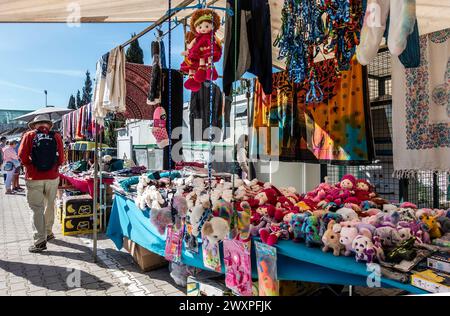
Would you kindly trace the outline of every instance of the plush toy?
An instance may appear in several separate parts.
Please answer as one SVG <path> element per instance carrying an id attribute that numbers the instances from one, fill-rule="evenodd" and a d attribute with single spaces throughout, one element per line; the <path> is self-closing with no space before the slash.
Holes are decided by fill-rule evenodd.
<path id="1" fill-rule="evenodd" d="M 352 248 L 355 253 L 355 257 L 357 262 L 362 262 L 373 263 L 376 259 L 379 261 L 384 261 L 384 253 L 376 237 L 374 242 L 372 242 L 372 236 L 369 234 L 360 234 L 355 237 L 352 243 Z"/>
<path id="2" fill-rule="evenodd" d="M 267 204 L 276 205 L 277 199 L 277 192 L 272 188 L 266 188 L 256 195 L 254 199 L 257 201 L 258 205 L 262 205 Z"/>
<path id="3" fill-rule="evenodd" d="M 227 220 L 223 218 L 219 217 L 213 217 L 207 221 L 203 224 L 201 232 L 202 232 L 202 236 L 206 237 L 211 244 L 215 244 L 225 239 L 229 235 L 230 231 L 230 226 Z"/>
<path id="4" fill-rule="evenodd" d="M 450 232 L 450 218 L 442 216 L 437 219 L 439 223 L 442 233 L 445 234 L 449 232 Z"/>
<path id="5" fill-rule="evenodd" d="M 350 221 L 359 219 L 357 214 L 353 209 L 345 207 L 343 207 L 336 211 L 336 213 L 342 216 L 343 221 Z"/>
<path id="6" fill-rule="evenodd" d="M 351 255 L 352 251 L 353 251 L 352 244 L 353 241 L 358 234 L 358 230 L 355 225 L 359 223 L 360 222 L 341 222 L 341 223 L 337 225 L 340 225 L 340 242 L 345 248 L 345 250 L 344 255 L 347 256 Z"/>
<path id="7" fill-rule="evenodd" d="M 302 230 L 303 223 L 307 217 L 311 216 L 311 213 L 303 213 L 301 214 L 293 214 L 291 218 L 290 225 L 290 230 L 293 234 L 293 241 L 295 242 L 299 242 L 303 240 L 304 240 L 304 234 Z"/>
<path id="8" fill-rule="evenodd" d="M 375 233 L 374 235 L 379 237 L 380 243 L 381 241 L 382 246 L 387 248 L 396 246 L 397 245 L 401 242 L 401 239 L 399 234 L 396 228 L 389 225 L 385 226 L 380 226 L 376 228 Z"/>
<path id="9" fill-rule="evenodd" d="M 325 232 L 328 228 L 328 224 L 332 219 L 334 222 L 335 223 L 340 223 L 343 219 L 341 215 L 340 214 L 327 212 L 328 213 L 326 213 L 319 217 L 320 223 L 320 228 L 319 235 L 322 236 L 323 236 Z"/>
<path id="10" fill-rule="evenodd" d="M 428 215 L 424 214 L 419 217 L 419 220 L 424 224 L 424 228 L 429 234 L 430 238 L 435 239 L 433 238 L 438 238 L 442 236 L 442 232 L 441 231 L 439 222 L 437 221 L 437 217 L 435 216 Z"/>
<path id="11" fill-rule="evenodd" d="M 245 241 L 250 237 L 251 223 L 251 209 L 250 205 L 246 202 L 241 202 L 241 208 L 240 210 L 236 210 L 237 215 L 236 217 L 235 238 Z"/>
<path id="12" fill-rule="evenodd" d="M 305 243 L 307 247 L 311 247 L 315 245 L 320 245 L 321 243 L 321 238 L 319 234 L 320 227 L 320 223 L 318 218 L 316 216 L 312 215 L 307 217 L 306 218 L 303 223 L 301 230 L 305 240 Z"/>
<path id="13" fill-rule="evenodd" d="M 134 200 L 136 205 L 139 209 L 143 211 L 146 210 L 147 206 L 145 199 L 145 198 L 144 194 L 139 194 L 141 195 L 137 195 Z"/>
<path id="14" fill-rule="evenodd" d="M 171 208 L 169 207 L 164 207 L 166 208 L 151 209 L 150 214 L 150 220 L 152 224 L 156 227 L 160 235 L 164 235 L 167 225 L 171 224 L 173 223 L 172 218 Z"/>
<path id="15" fill-rule="evenodd" d="M 215 34 L 220 26 L 220 16 L 211 9 L 199 9 L 194 12 L 191 18 L 191 32 L 194 33 L 195 37 L 188 45 L 188 52 L 187 57 L 189 62 L 193 65 L 198 65 L 197 70 L 193 67 L 189 67 L 189 77 L 185 84 L 186 88 L 193 91 L 198 91 L 201 86 L 200 84 L 206 80 L 216 80 L 218 75 L 213 63 L 220 60 L 222 53 L 222 49 L 220 41 L 216 38 Z"/>
<path id="16" fill-rule="evenodd" d="M 154 186 L 149 186 L 151 187 L 147 187 L 144 193 L 144 196 L 147 206 L 152 209 L 158 209 L 162 207 L 165 204 L 165 200 L 163 199 L 161 194 L 158 189 Z"/>
<path id="17" fill-rule="evenodd" d="M 334 225 L 337 223 L 333 220 L 328 221 L 327 229 L 325 232 L 322 237 L 322 241 L 324 245 L 322 249 L 323 252 L 327 252 L 330 249 L 334 250 L 333 251 L 333 255 L 338 257 L 343 249 L 343 245 L 341 245 L 339 241 L 340 239 L 340 226 L 338 225 Z"/>
<path id="18" fill-rule="evenodd" d="M 192 226 L 192 235 L 196 237 L 199 235 L 202 224 L 202 220 L 204 216 L 203 216 L 205 212 L 205 208 L 201 205 L 197 205 L 189 209 L 187 215 L 187 220 Z"/>
<path id="19" fill-rule="evenodd" d="M 346 200 L 353 196 L 356 183 L 356 181 L 355 177 L 349 174 L 343 176 L 341 180 L 326 198 L 328 202 L 333 202 L 337 204 L 339 206 L 343 204 Z"/>
<path id="20" fill-rule="evenodd" d="M 367 180 L 363 179 L 359 179 L 357 180 L 356 181 L 355 194 L 355 198 L 359 200 L 360 202 L 365 201 L 367 201 L 376 196 L 377 195 L 373 192 L 373 188 L 372 186 Z"/>
<path id="21" fill-rule="evenodd" d="M 186 199 L 182 196 L 175 195 L 172 199 L 172 206 L 174 210 L 173 212 L 176 213 L 175 217 L 176 221 L 175 225 L 180 228 L 182 220 L 187 216 L 187 214 L 188 208 Z"/>

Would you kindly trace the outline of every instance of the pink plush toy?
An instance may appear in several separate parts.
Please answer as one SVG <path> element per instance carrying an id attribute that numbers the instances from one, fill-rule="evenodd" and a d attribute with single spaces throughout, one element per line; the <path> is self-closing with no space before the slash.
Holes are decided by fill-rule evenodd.
<path id="1" fill-rule="evenodd" d="M 343 204 L 347 200 L 351 203 L 354 202 L 360 203 L 356 201 L 350 201 L 346 199 L 352 198 L 354 193 L 354 189 L 356 185 L 356 178 L 352 175 L 348 174 L 343 176 L 341 180 L 332 191 L 328 195 L 326 199 L 330 202 L 334 202 L 338 206 Z"/>
<path id="2" fill-rule="evenodd" d="M 339 225 L 341 226 L 340 233 L 340 237 L 339 241 L 345 248 L 344 256 L 350 256 L 353 250 L 352 245 L 352 243 L 355 238 L 358 234 L 358 230 L 355 226 L 360 222 L 356 221 L 353 221 L 349 222 L 341 222 Z"/>
<path id="3" fill-rule="evenodd" d="M 166 128 L 166 112 L 163 107 L 160 106 L 155 109 L 153 117 L 153 124 L 152 133 L 156 140 L 156 142 L 159 148 L 163 148 L 169 145 L 169 141 L 168 134 Z"/>

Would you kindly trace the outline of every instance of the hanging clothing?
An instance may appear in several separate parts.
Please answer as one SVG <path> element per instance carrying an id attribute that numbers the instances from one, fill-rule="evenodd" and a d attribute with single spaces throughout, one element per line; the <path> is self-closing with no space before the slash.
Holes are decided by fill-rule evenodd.
<path id="1" fill-rule="evenodd" d="M 160 54 L 160 42 L 154 40 L 151 44 L 151 52 L 153 60 L 152 63 L 152 68 L 150 84 L 148 94 L 147 100 L 147 104 L 152 105 L 158 105 L 161 101 L 161 78 L 162 68 Z"/>
<path id="2" fill-rule="evenodd" d="M 388 31 L 389 36 L 387 44 L 392 55 L 399 56 L 406 48 L 408 36 L 414 31 L 416 16 L 416 0 L 369 0 L 368 2 L 361 34 L 360 43 L 357 48 L 356 53 L 359 62 L 363 65 L 367 65 L 376 57 L 384 33 L 386 28 L 388 15 L 391 21 Z"/>
<path id="3" fill-rule="evenodd" d="M 242 0 L 235 2 L 235 0 L 227 0 L 227 6 L 235 11 L 235 16 L 227 18 L 225 28 L 224 41 L 225 39 L 223 69 L 223 88 L 225 95 L 229 96 L 231 93 L 232 84 L 241 77 L 247 71 L 255 75 L 261 83 L 265 93 L 269 95 L 272 91 L 272 48 L 270 8 L 268 0 Z"/>
<path id="4" fill-rule="evenodd" d="M 210 127 L 210 97 L 211 88 L 209 82 L 204 82 L 198 92 L 191 92 L 190 106 L 189 111 L 189 120 L 191 140 L 194 141 L 208 140 L 208 132 L 204 133 Z M 222 129 L 223 125 L 222 123 L 223 111 L 223 99 L 221 90 L 214 82 L 212 85 L 212 126 Z M 229 121 L 229 115 L 228 117 L 228 123 Z"/>
<path id="5" fill-rule="evenodd" d="M 268 95 L 264 93 L 260 83 L 256 81 L 254 96 L 253 130 L 251 134 L 251 156 L 255 158 L 255 153 L 262 159 L 273 156 L 283 161 L 326 162 L 355 163 L 372 161 L 374 153 L 371 129 L 369 105 L 364 96 L 366 86 L 364 73 L 362 67 L 353 59 L 350 70 L 342 72 L 341 78 L 329 75 L 334 66 L 334 60 L 327 60 L 316 64 L 317 79 L 321 86 L 324 94 L 323 102 L 316 103 L 306 103 L 306 95 L 310 88 L 308 82 L 293 84 L 286 71 L 274 74 L 272 95 Z"/>
<path id="6" fill-rule="evenodd" d="M 110 51 L 106 61 L 104 57 L 97 63 L 96 82 L 96 88 L 94 92 L 94 116 L 100 125 L 104 126 L 104 119 L 108 112 L 121 113 L 126 111 L 126 93 L 125 70 L 125 54 L 123 48 L 119 46 Z"/>
<path id="7" fill-rule="evenodd" d="M 414 68 L 419 66 L 420 62 L 420 47 L 419 38 L 418 23 L 416 18 L 413 32 L 408 36 L 407 40 L 407 44 L 405 50 L 399 55 L 399 59 L 403 65 L 407 68 Z M 388 31 L 388 27 L 387 27 L 384 35 L 385 39 L 389 37 Z M 388 21 L 387 26 L 390 22 L 390 19 L 388 17 Z"/>
<path id="8" fill-rule="evenodd" d="M 398 177 L 415 177 L 419 171 L 449 172 L 450 150 L 450 27 L 444 30 L 420 36 L 420 52 L 421 60 L 418 68 L 405 68 L 396 56 L 392 60 L 392 67 L 393 123 L 393 131 L 394 175 Z"/>

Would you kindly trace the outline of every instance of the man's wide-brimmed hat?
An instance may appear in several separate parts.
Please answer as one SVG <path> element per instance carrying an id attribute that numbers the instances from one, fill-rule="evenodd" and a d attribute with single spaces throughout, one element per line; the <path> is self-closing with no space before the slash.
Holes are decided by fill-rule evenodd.
<path id="1" fill-rule="evenodd" d="M 38 115 L 31 120 L 28 124 L 28 125 L 30 129 L 34 129 L 35 124 L 40 123 L 48 123 L 52 128 L 53 124 L 53 123 L 49 116 L 44 114 L 40 114 L 42 115 Z"/>

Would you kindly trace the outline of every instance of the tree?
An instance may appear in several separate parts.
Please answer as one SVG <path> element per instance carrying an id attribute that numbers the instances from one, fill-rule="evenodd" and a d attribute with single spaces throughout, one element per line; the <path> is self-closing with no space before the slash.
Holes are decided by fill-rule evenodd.
<path id="1" fill-rule="evenodd" d="M 80 108 L 82 105 L 83 107 L 83 105 L 82 101 L 81 96 L 79 89 L 77 92 L 76 99 L 76 108 Z"/>
<path id="2" fill-rule="evenodd" d="M 92 98 L 92 80 L 91 80 L 89 71 L 87 69 L 86 73 L 86 77 L 83 89 L 82 90 L 82 105 L 85 105 L 91 102 Z"/>
<path id="3" fill-rule="evenodd" d="M 139 44 L 139 42 L 137 39 L 132 42 L 131 42 L 129 47 L 126 52 L 126 58 L 127 62 L 137 63 L 140 64 L 144 64 L 144 60 L 143 51 Z M 136 35 L 136 34 L 135 33 L 130 36 L 132 37 Z"/>
<path id="4" fill-rule="evenodd" d="M 69 99 L 68 105 L 68 109 L 74 109 L 78 108 L 76 106 L 76 101 L 74 96 L 72 94 Z"/>

